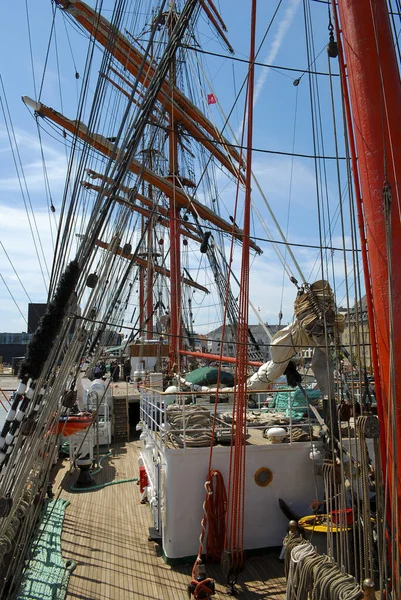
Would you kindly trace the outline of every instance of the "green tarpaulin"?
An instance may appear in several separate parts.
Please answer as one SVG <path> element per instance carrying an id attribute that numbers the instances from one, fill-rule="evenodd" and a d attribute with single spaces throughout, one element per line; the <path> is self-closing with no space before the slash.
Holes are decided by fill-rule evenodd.
<path id="1" fill-rule="evenodd" d="M 190 372 L 185 375 L 185 380 L 189 383 L 202 386 L 209 386 L 217 383 L 219 370 L 213 367 L 202 367 Z M 225 371 L 220 371 L 220 383 L 227 387 L 234 387 L 234 377 L 232 373 Z"/>

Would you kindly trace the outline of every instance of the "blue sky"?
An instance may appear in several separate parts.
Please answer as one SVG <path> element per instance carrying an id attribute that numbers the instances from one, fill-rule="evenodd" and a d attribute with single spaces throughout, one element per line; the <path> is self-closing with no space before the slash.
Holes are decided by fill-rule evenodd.
<path id="1" fill-rule="evenodd" d="M 3 116 L 0 116 L 0 242 L 0 272 L 4 280 L 0 278 L 0 331 L 25 331 L 28 297 L 36 303 L 46 299 L 46 283 L 50 271 L 57 216 L 49 212 L 50 196 L 44 185 L 42 151 L 44 155 L 52 202 L 58 209 L 62 197 L 67 159 L 62 140 L 42 133 L 42 149 L 39 143 L 35 121 L 20 99 L 24 95 L 35 97 L 32 73 L 32 61 L 35 73 L 36 95 L 40 86 L 52 19 L 52 4 L 46 1 L 28 3 L 32 54 L 30 50 L 25 2 L 18 0 L 8 5 L 1 21 L 1 73 L 29 194 L 21 192 Z M 255 109 L 254 147 L 288 153 L 293 149 L 298 153 L 313 154 L 309 102 L 309 86 L 306 74 L 296 88 L 292 81 L 301 74 L 257 67 L 256 72 L 257 99 Z M 293 242 L 319 244 L 316 204 L 316 188 L 313 160 L 266 153 L 253 153 L 254 171 L 284 231 L 290 209 L 288 238 Z M 87 40 L 69 27 L 69 41 L 63 21 L 58 13 L 56 21 L 58 66 L 55 57 L 55 47 L 52 42 L 41 98 L 46 105 L 61 110 L 60 87 L 65 115 L 73 119 L 81 80 L 75 78 L 75 71 L 83 73 Z M 258 61 L 302 69 L 307 69 L 302 1 L 284 0 L 258 56 Z M 260 242 L 265 254 L 252 262 L 251 298 L 265 320 L 275 324 L 281 303 L 283 271 L 269 244 Z M 246 65 L 218 58 L 203 57 L 211 86 L 223 111 L 227 114 L 246 73 Z M 219 5 L 228 29 L 228 36 L 240 59 L 248 56 L 250 4 L 247 0 L 220 0 Z M 322 51 L 328 41 L 327 24 L 327 6 L 312 1 L 316 55 Z M 204 49 L 227 54 L 226 49 L 202 17 L 199 41 Z M 307 277 L 319 278 L 318 270 L 312 270 L 318 255 L 316 250 L 299 249 L 295 252 Z M 258 8 L 258 45 L 271 19 L 276 3 L 262 0 Z M 339 201 L 334 162 L 328 164 L 328 195 L 334 211 Z M 291 321 L 294 287 L 286 281 L 284 288 L 284 321 Z M 331 108 L 328 90 L 321 88 L 322 119 L 330 128 Z M 278 237 L 259 194 L 255 191 L 254 200 L 273 235 Z M 239 101 L 231 120 L 233 132 L 239 132 L 242 120 L 243 101 Z M 235 192 L 234 186 L 229 186 L 220 195 L 223 202 L 230 210 Z M 315 65 L 318 70 L 327 71 L 327 59 L 324 51 Z M 211 117 L 222 123 L 218 105 L 208 107 Z M 332 136 L 325 141 L 325 154 L 334 155 Z M 255 218 L 255 234 L 265 239 L 266 233 Z M 335 242 L 340 243 L 339 229 L 333 232 Z M 110 16 L 109 3 L 104 3 L 106 17 Z M 5 254 L 4 248 L 19 276 L 18 278 Z M 6 284 L 14 297 L 18 308 L 11 297 Z M 333 258 L 340 263 L 340 255 Z"/>

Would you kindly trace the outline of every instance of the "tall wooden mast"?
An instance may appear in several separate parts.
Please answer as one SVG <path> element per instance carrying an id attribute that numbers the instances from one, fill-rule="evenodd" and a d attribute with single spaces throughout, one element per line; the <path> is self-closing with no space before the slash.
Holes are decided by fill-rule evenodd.
<path id="1" fill-rule="evenodd" d="M 145 321 L 146 325 L 145 330 L 145 335 L 146 339 L 153 339 L 153 324 L 154 298 L 153 287 L 154 271 L 153 266 L 156 254 L 153 245 L 153 232 L 155 221 L 154 217 L 151 213 L 149 217 L 150 221 L 147 226 L 146 239 L 147 259 L 148 265 L 146 275 L 146 292 L 144 300 L 143 309 L 146 313 L 146 317 Z M 147 163 L 150 169 L 153 170 L 153 156 L 154 152 L 153 148 L 150 147 L 143 151 L 143 154 L 147 156 Z M 153 205 L 153 187 L 151 183 L 148 183 L 147 190 L 147 196 Z"/>
<path id="2" fill-rule="evenodd" d="M 170 320 L 171 330 L 169 355 L 170 363 L 170 367 L 174 364 L 179 364 L 180 357 L 179 352 L 182 346 L 181 339 L 181 289 L 180 224 L 181 219 L 180 212 L 180 206 L 177 205 L 174 191 L 179 181 L 178 156 L 178 147 L 176 129 L 176 120 L 174 112 L 174 107 L 171 103 L 169 110 L 169 177 L 171 180 L 173 188 L 173 193 L 169 198 L 170 238 L 170 282 L 171 286 L 170 291 Z M 169 5 L 169 12 L 167 15 L 167 24 L 170 36 L 174 28 L 176 19 L 175 4 L 175 0 L 170 0 Z M 174 55 L 169 72 L 169 84 L 173 90 L 176 83 L 176 58 Z"/>
<path id="3" fill-rule="evenodd" d="M 371 287 L 373 303 L 373 316 L 370 326 L 376 337 L 380 380 L 382 403 L 380 408 L 382 433 L 385 437 L 388 501 L 392 514 L 390 526 L 393 543 L 393 564 L 399 563 L 401 536 L 401 389 L 398 381 L 401 371 L 401 273 L 400 265 L 401 247 L 401 118 L 401 84 L 386 0 L 338 0 L 343 42 L 352 108 L 352 124 L 356 143 L 370 275 L 366 285 Z M 397 566 L 396 586 L 399 586 L 399 574 Z"/>

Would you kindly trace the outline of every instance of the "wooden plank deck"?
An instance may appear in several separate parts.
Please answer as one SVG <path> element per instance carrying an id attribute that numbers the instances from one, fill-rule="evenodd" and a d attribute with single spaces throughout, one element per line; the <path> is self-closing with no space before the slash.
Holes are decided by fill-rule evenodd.
<path id="1" fill-rule="evenodd" d="M 69 461 L 64 461 L 57 474 L 53 491 L 58 495 L 61 486 L 61 497 L 69 499 L 71 503 L 67 508 L 62 537 L 63 558 L 77 561 L 77 566 L 70 579 L 67 600 L 130 600 L 134 599 L 165 600 L 186 600 L 187 591 L 192 565 L 172 567 L 163 562 L 159 545 L 148 541 L 148 528 L 152 525 L 149 507 L 140 503 L 139 486 L 135 483 L 122 483 L 86 493 L 72 493 L 68 491 L 76 478 L 76 473 L 68 475 Z M 277 552 L 262 556 L 255 556 L 248 559 L 243 572 L 238 579 L 238 589 L 243 600 L 285 599 L 285 583 L 282 563 L 278 560 Z M 140 449 L 139 440 L 113 446 L 111 456 L 103 461 L 103 470 L 95 476 L 98 483 L 135 477 L 138 475 L 137 459 Z M 207 575 L 215 579 L 217 593 L 213 598 L 220 600 L 228 597 L 220 567 L 207 566 Z"/>

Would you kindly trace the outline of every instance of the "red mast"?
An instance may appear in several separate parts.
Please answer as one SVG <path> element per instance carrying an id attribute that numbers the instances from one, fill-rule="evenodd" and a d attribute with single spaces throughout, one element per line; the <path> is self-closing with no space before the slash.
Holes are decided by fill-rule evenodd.
<path id="1" fill-rule="evenodd" d="M 388 502 L 392 509 L 391 536 L 393 540 L 394 562 L 398 562 L 401 541 L 401 471 L 398 467 L 401 463 L 401 389 L 396 379 L 401 374 L 401 271 L 400 267 L 401 247 L 400 193 L 401 179 L 401 84 L 386 0 L 338 0 L 352 109 L 352 126 L 356 142 L 371 282 L 366 281 L 366 286 L 371 286 L 373 302 L 373 319 L 369 326 L 375 333 L 378 355 L 380 382 L 382 402 L 380 409 L 382 434 L 385 438 L 387 458 L 387 478 Z"/>

